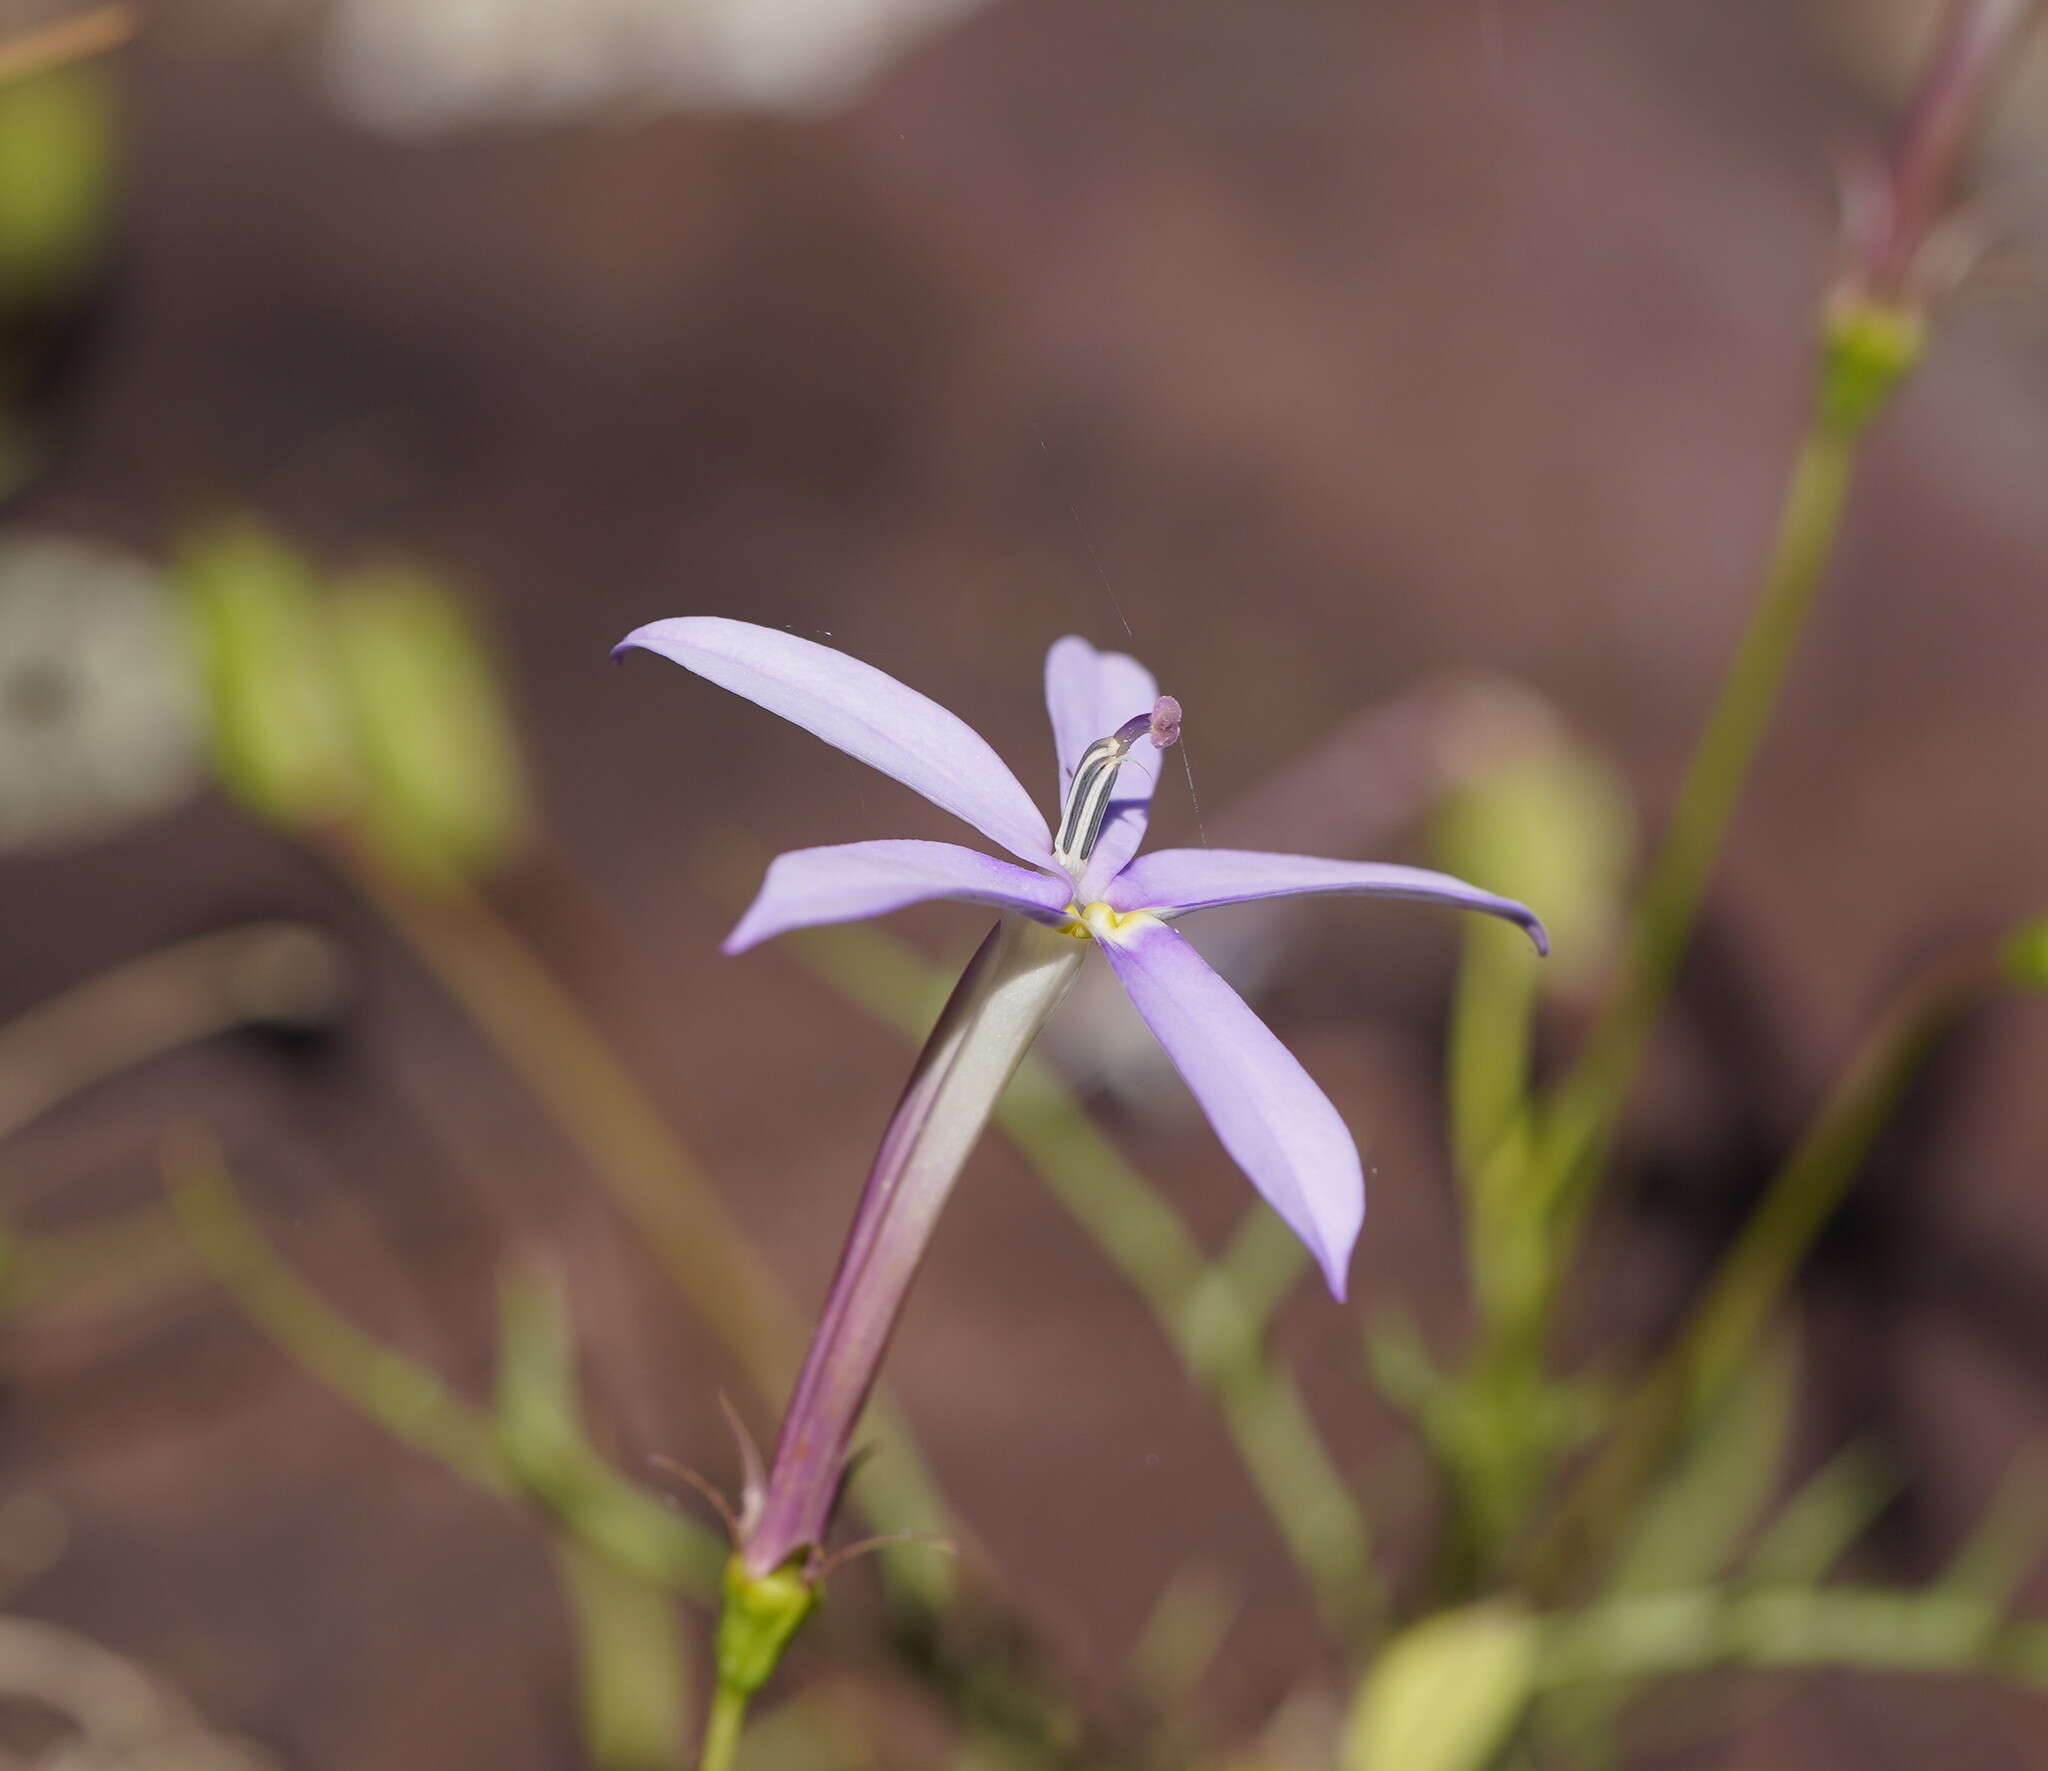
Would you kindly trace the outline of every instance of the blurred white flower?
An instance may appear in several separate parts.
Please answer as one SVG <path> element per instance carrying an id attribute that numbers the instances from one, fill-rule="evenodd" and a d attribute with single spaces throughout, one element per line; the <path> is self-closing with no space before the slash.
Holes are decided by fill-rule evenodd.
<path id="1" fill-rule="evenodd" d="M 51 536 L 0 540 L 0 850 L 49 847 L 96 838 L 177 803 L 194 789 L 199 775 L 197 698 L 186 647 L 167 594 L 149 566 L 110 547 Z"/>
<path id="2" fill-rule="evenodd" d="M 326 81 L 344 113 L 370 126 L 396 131 L 430 130 L 489 122 L 540 121 L 599 107 L 808 110 L 838 103 L 914 41 L 980 0 L 432 0 L 333 0 L 323 57 Z"/>

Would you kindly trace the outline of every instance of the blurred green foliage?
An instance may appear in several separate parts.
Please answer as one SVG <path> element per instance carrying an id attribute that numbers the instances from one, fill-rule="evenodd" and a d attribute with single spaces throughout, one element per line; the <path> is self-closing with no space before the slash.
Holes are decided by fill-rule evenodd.
<path id="1" fill-rule="evenodd" d="M 2048 988 L 2048 916 L 2027 922 L 2011 933 L 2003 944 L 2001 958 L 2004 975 L 2016 987 L 2032 990 Z"/>
<path id="2" fill-rule="evenodd" d="M 473 876 L 488 870 L 516 848 L 528 820 L 523 782 L 501 685 L 474 624 L 449 590 L 415 566 L 394 562 L 355 572 L 336 582 L 331 592 L 330 625 L 362 772 L 361 816 L 366 837 L 402 868 L 415 876 Z"/>
<path id="3" fill-rule="evenodd" d="M 1539 1661 L 1540 1633 L 1536 1620 L 1512 1601 L 1490 1601 L 1432 1615 L 1388 1640 L 1365 1675 L 1347 1725 L 1340 1755 L 1340 1771 L 1485 1771 L 1505 1744 L 1532 1696 Z"/>
<path id="4" fill-rule="evenodd" d="M 195 1253 L 253 1321 L 285 1352 L 361 1412 L 459 1478 L 501 1498 L 529 1503 L 547 1523 L 577 1633 L 586 1742 L 600 1771 L 671 1771 L 682 1762 L 690 1730 L 677 1595 L 707 1596 L 715 1587 L 723 1551 L 715 1535 L 621 1475 L 589 1445 L 583 1433 L 575 1383 L 573 1338 L 564 1300 L 555 1285 L 532 1274 L 510 1273 L 502 1286 L 502 1336 L 496 1409 L 488 1413 L 459 1398 L 430 1368 L 359 1329 L 328 1305 L 275 1250 L 238 1197 L 212 1140 L 190 1132 L 171 1141 L 164 1163 L 173 1211 Z"/>
<path id="5" fill-rule="evenodd" d="M 531 1274 L 514 1274 L 501 1287 L 501 1356 L 495 1430 L 496 1443 L 514 1479 L 582 1543 L 615 1567 L 660 1586 L 703 1594 L 715 1585 L 723 1555 L 715 1535 L 621 1475 L 589 1443 L 581 1423 L 574 1367 L 574 1347 L 565 1301 L 555 1285 Z"/>
<path id="6" fill-rule="evenodd" d="M 16 310 L 66 296 L 97 266 L 107 238 L 114 192 L 118 115 L 112 74 L 102 65 L 81 62 L 0 84 L 0 310 Z"/>
<path id="7" fill-rule="evenodd" d="M 1532 731 L 1508 755 L 1449 793 L 1431 820 L 1428 843 L 1444 869 L 1540 908 L 1553 945 L 1547 964 L 1535 965 L 1518 930 L 1489 923 L 1475 925 L 1503 938 L 1499 945 L 1522 960 L 1524 972 L 1554 989 L 1581 989 L 1600 975 L 1623 922 L 1629 876 L 1635 858 L 1636 820 L 1633 803 L 1619 771 L 1609 759 L 1567 734 L 1553 717 L 1531 716 Z"/>
<path id="8" fill-rule="evenodd" d="M 358 770 L 314 570 L 302 555 L 256 523 L 239 520 L 208 529 L 188 542 L 175 566 L 192 622 L 213 764 L 224 787 L 260 819 L 294 828 L 314 827 L 341 818 L 359 797 Z"/>
<path id="9" fill-rule="evenodd" d="M 177 562 L 199 666 L 214 766 L 223 785 L 257 816 L 299 834 L 342 832 L 417 886 L 452 885 L 488 872 L 512 855 L 527 833 L 526 796 L 512 726 L 489 651 L 457 596 L 421 568 L 397 562 L 370 567 L 325 584 L 304 556 L 263 527 L 243 519 L 208 528 L 192 539 Z"/>
<path id="10" fill-rule="evenodd" d="M 1798 1359 L 1790 1341 L 1781 1337 L 1768 1342 L 1711 1410 L 1706 1411 L 1674 1454 L 1668 1472 L 1623 1525 L 1616 1554 L 1606 1576 L 1605 1591 L 1614 1595 L 1685 1587 L 1709 1581 L 1731 1565 L 1778 1490 L 1790 1450 L 1798 1396 Z"/>

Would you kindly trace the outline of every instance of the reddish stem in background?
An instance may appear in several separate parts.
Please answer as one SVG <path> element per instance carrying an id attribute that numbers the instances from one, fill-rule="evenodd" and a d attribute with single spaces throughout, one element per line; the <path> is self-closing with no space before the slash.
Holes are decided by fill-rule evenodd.
<path id="1" fill-rule="evenodd" d="M 2004 75 L 2010 70 L 2028 30 L 2038 21 L 2042 0 L 1956 0 L 1933 56 L 1920 81 L 1887 171 L 1883 220 L 1859 246 L 1858 284 L 1864 296 L 1889 303 L 1910 304 L 1925 247 L 1950 207 L 1961 163 Z"/>

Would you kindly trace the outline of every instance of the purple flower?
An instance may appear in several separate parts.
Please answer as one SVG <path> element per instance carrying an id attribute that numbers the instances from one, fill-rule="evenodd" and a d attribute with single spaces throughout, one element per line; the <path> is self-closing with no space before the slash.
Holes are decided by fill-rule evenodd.
<path id="1" fill-rule="evenodd" d="M 1045 676 L 1063 809 L 1056 832 L 990 745 L 951 712 L 871 666 L 789 633 L 724 618 L 658 620 L 631 633 L 618 649 L 646 648 L 782 716 L 920 792 L 1017 858 L 1008 861 L 943 841 L 879 840 L 793 851 L 772 862 L 758 896 L 723 945 L 732 954 L 791 929 L 866 918 L 938 898 L 983 904 L 1096 945 L 1198 1100 L 1229 1154 L 1314 1254 L 1339 1298 L 1364 1209 L 1358 1149 L 1333 1105 L 1271 1031 L 1171 926 L 1180 915 L 1215 905 L 1315 893 L 1404 898 L 1481 911 L 1516 922 L 1546 952 L 1543 926 L 1526 907 L 1439 873 L 1399 866 L 1240 850 L 1170 849 L 1134 859 L 1145 830 L 1162 750 L 1178 734 L 1179 708 L 1136 660 L 1069 635 L 1050 647 Z"/>

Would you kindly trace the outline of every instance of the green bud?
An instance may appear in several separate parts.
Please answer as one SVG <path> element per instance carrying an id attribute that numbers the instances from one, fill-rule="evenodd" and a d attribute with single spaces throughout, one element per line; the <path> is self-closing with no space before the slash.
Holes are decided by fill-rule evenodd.
<path id="1" fill-rule="evenodd" d="M 526 819 L 522 771 L 491 658 L 461 602 L 438 581 L 416 568 L 392 564 L 353 574 L 336 585 L 328 608 L 340 674 L 366 789 L 359 813 L 361 832 L 387 860 L 423 882 L 467 877 L 501 862 L 523 837 Z"/>
<path id="2" fill-rule="evenodd" d="M 63 293 L 94 266 L 107 235 L 114 169 L 115 107 L 111 79 L 101 66 L 75 65 L 0 84 L 0 302 L 40 301 Z"/>
<path id="3" fill-rule="evenodd" d="M 1429 1617 L 1391 1638 L 1369 1669 L 1346 1726 L 1339 1757 L 1341 1771 L 1482 1771 L 1506 1744 L 1531 1697 L 1539 1659 L 1539 1627 L 1535 1619 L 1513 1603 L 1496 1600 Z"/>
<path id="4" fill-rule="evenodd" d="M 197 651 L 212 760 L 225 789 L 263 819 L 297 830 L 342 816 L 358 795 L 357 771 L 312 571 L 298 553 L 254 522 L 236 522 L 208 530 L 187 546 L 176 568 Z"/>
<path id="5" fill-rule="evenodd" d="M 1624 894 L 1634 848 L 1634 815 L 1629 797 L 1617 771 L 1593 751 L 1568 739 L 1540 708 L 1524 740 L 1471 775 L 1440 807 L 1430 832 L 1432 853 L 1446 870 L 1527 903 L 1543 918 L 1551 936 L 1552 954 L 1538 973 L 1546 986 L 1570 988 L 1584 983 L 1598 969 L 1622 921 Z M 1503 928 L 1504 944 L 1524 950 L 1527 943 Z"/>
<path id="6" fill-rule="evenodd" d="M 1862 431 L 1878 414 L 1906 373 L 1920 360 L 1926 345 L 1925 319 L 1912 307 L 1847 290 L 1834 297 L 1823 315 L 1819 403 L 1822 420 L 1833 430 L 1853 435 Z"/>
<path id="7" fill-rule="evenodd" d="M 727 1564 L 724 1579 L 724 1599 L 715 1640 L 715 1665 L 720 1685 L 743 1697 L 751 1697 L 771 1676 L 788 1644 L 819 1603 L 819 1587 L 806 1577 L 797 1558 L 763 1577 L 749 1573 L 742 1558 L 734 1555 Z"/>
<path id="8" fill-rule="evenodd" d="M 2029 921 L 2010 933 L 2001 947 L 2000 964 L 2004 976 L 2009 983 L 2021 989 L 2048 989 L 2048 915 Z"/>

